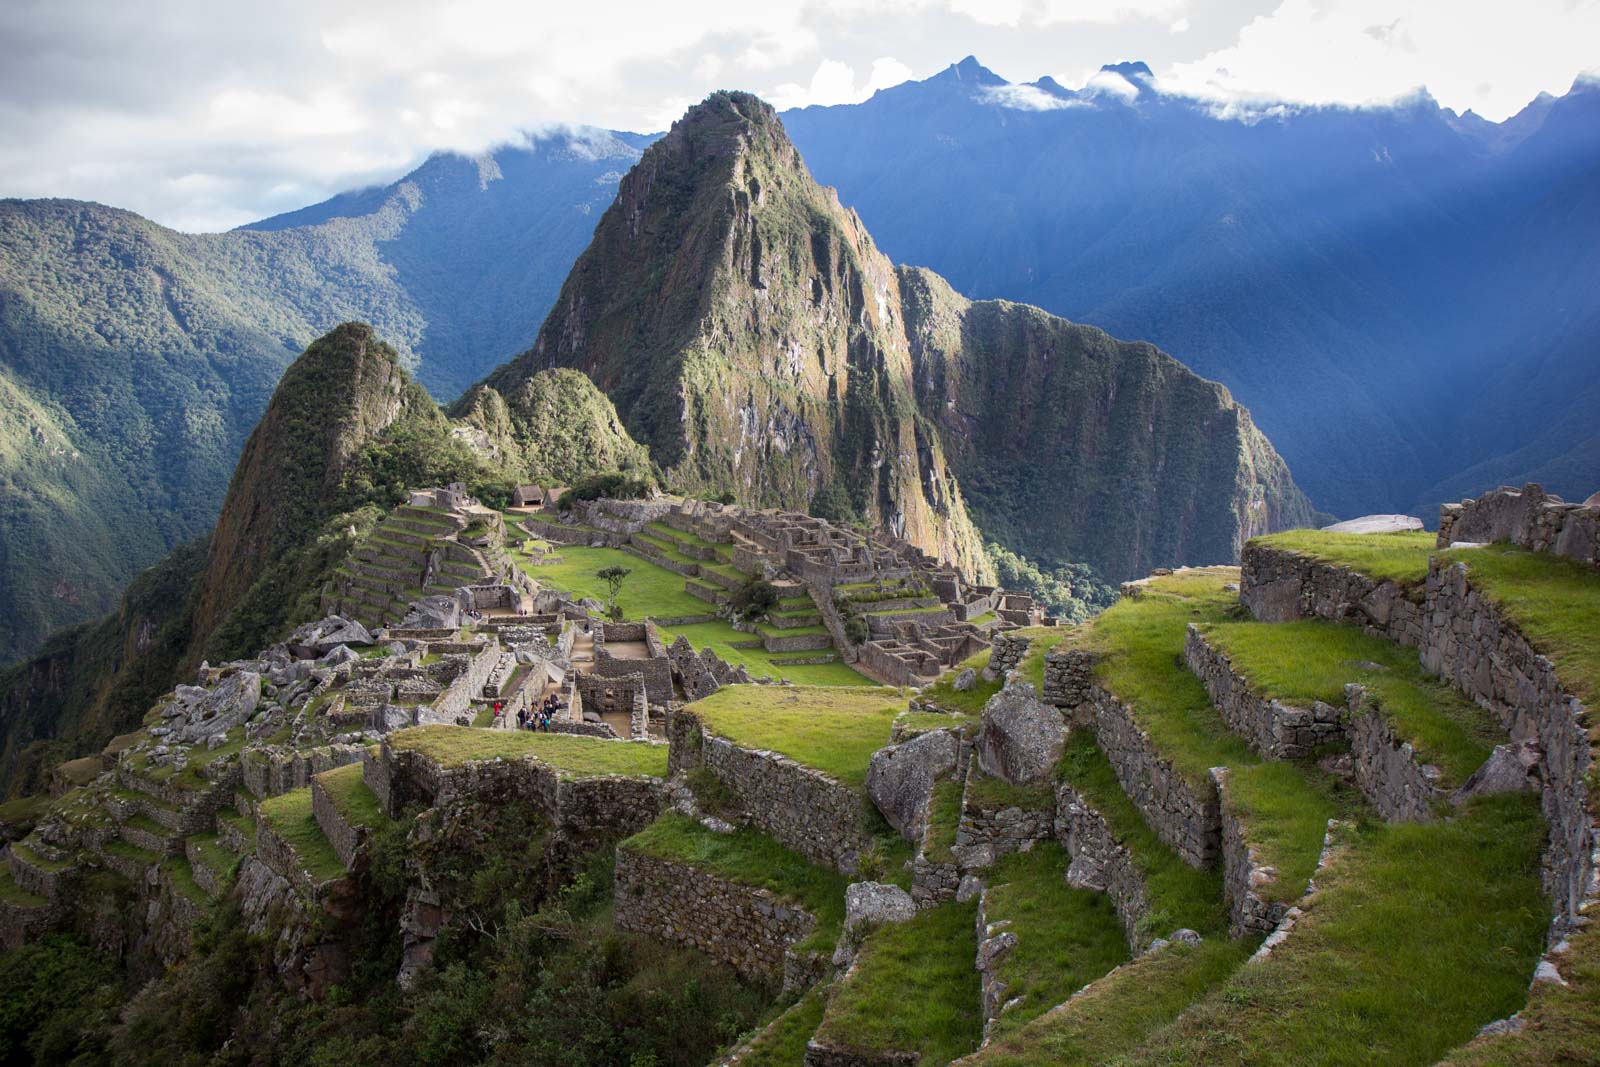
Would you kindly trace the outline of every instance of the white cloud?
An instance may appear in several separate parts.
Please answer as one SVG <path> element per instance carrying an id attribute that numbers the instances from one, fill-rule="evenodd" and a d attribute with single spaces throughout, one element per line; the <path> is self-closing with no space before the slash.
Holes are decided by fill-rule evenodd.
<path id="1" fill-rule="evenodd" d="M 787 83 L 778 86 L 765 95 L 768 101 L 780 110 L 811 105 L 826 106 L 859 102 L 869 98 L 878 90 L 902 83 L 912 77 L 911 68 L 891 57 L 883 57 L 875 60 L 864 81 L 858 85 L 853 67 L 836 60 L 826 59 L 821 62 L 807 85 Z"/>
<path id="2" fill-rule="evenodd" d="M 1175 63 L 1160 76 L 1164 88 L 1221 99 L 1268 98 L 1301 102 L 1363 104 L 1393 101 L 1424 87 L 1443 104 L 1498 120 L 1516 112 L 1541 91 L 1563 93 L 1578 73 L 1600 61 L 1600 0 L 1522 0 L 1514 5 L 1492 0 L 1285 0 L 1277 9 L 1246 24 L 1232 45 L 1187 63 Z"/>
<path id="3" fill-rule="evenodd" d="M 1021 84 L 1011 84 L 1002 86 L 984 86 L 978 94 L 989 103 L 1018 110 L 1039 111 L 1056 110 L 1083 105 L 1083 101 L 1073 98 L 1057 96 L 1033 85 Z"/>

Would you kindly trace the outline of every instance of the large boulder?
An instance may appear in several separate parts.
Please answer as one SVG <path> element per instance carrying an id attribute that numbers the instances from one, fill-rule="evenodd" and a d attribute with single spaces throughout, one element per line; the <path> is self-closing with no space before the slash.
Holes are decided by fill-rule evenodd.
<path id="1" fill-rule="evenodd" d="M 1453 803 L 1459 804 L 1478 796 L 1535 791 L 1539 789 L 1537 770 L 1540 754 L 1539 747 L 1529 742 L 1497 745 L 1485 761 L 1452 796 Z"/>
<path id="2" fill-rule="evenodd" d="M 1065 750 L 1066 726 L 1059 711 L 1043 703 L 1032 685 L 1024 682 L 1014 682 L 990 699 L 984 709 L 978 747 L 979 765 L 986 773 L 1014 784 L 1023 784 L 1041 780 L 1052 773 Z"/>
<path id="3" fill-rule="evenodd" d="M 185 724 L 179 734 L 184 741 L 194 741 L 227 731 L 246 722 L 255 712 L 261 697 L 261 675 L 252 671 L 239 671 L 226 678 L 202 700 L 190 705 L 187 711 Z"/>
<path id="4" fill-rule="evenodd" d="M 917 911 L 915 902 L 906 891 L 895 885 L 875 882 L 857 882 L 848 886 L 846 892 L 846 913 L 844 927 L 847 932 L 856 932 L 864 926 L 871 928 L 890 923 L 906 922 L 915 917 Z"/>
<path id="5" fill-rule="evenodd" d="M 1422 530 L 1425 526 L 1420 518 L 1401 514 L 1373 514 L 1340 522 L 1323 528 L 1324 532 L 1363 534 L 1390 533 Z"/>
<path id="6" fill-rule="evenodd" d="M 867 794 L 892 826 L 911 842 L 920 843 L 925 828 L 928 806 L 935 780 L 955 771 L 960 742 L 952 730 L 936 730 L 878 750 L 870 761 L 866 781 Z"/>
<path id="7" fill-rule="evenodd" d="M 454 596 L 439 595 L 422 598 L 410 604 L 406 615 L 400 624 L 401 629 L 455 629 L 461 625 L 462 614 L 460 605 Z"/>

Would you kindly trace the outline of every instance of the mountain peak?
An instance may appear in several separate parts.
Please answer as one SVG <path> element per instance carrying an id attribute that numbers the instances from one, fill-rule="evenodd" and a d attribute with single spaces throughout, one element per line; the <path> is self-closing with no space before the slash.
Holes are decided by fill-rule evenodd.
<path id="1" fill-rule="evenodd" d="M 1147 64 L 1142 61 L 1125 61 L 1116 63 L 1102 65 L 1100 69 L 1102 73 L 1117 74 L 1131 81 L 1145 80 L 1150 81 L 1154 79 L 1153 73 Z"/>
<path id="2" fill-rule="evenodd" d="M 982 65 L 974 55 L 969 55 L 948 67 L 929 81 L 954 81 L 970 87 L 996 86 L 1010 84 L 1005 79 Z"/>

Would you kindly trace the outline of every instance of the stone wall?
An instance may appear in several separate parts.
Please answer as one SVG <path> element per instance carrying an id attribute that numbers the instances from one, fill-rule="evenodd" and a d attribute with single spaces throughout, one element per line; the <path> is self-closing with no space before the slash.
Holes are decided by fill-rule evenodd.
<path id="1" fill-rule="evenodd" d="M 362 760 L 366 751 L 365 746 L 353 744 L 335 744 L 299 752 L 285 747 L 262 747 L 247 749 L 241 761 L 243 785 L 256 798 L 268 798 L 308 785 L 314 775 Z"/>
<path id="2" fill-rule="evenodd" d="M 1466 565 L 1432 560 L 1426 584 L 1428 623 L 1421 650 L 1423 668 L 1443 676 L 1473 700 L 1496 711 L 1514 741 L 1531 741 L 1539 745 L 1542 806 L 1551 832 L 1544 883 L 1560 922 L 1570 922 L 1589 893 L 1600 832 L 1586 782 L 1594 760 L 1587 731 L 1594 725 L 1592 712 L 1560 685 L 1551 660 L 1536 652 L 1514 624 L 1469 584 Z"/>
<path id="3" fill-rule="evenodd" d="M 1442 506 L 1437 546 L 1444 549 L 1454 542 L 1509 542 L 1540 552 L 1548 552 L 1588 563 L 1600 562 L 1600 503 L 1571 504 L 1545 493 L 1541 485 L 1530 483 L 1519 490 L 1504 486 L 1473 500 Z"/>
<path id="4" fill-rule="evenodd" d="M 432 703 L 435 721 L 449 722 L 460 716 L 472 714 L 471 702 L 481 694 L 499 659 L 501 650 L 498 639 L 491 636 L 483 644 L 481 649 L 469 655 L 467 667 Z"/>
<path id="5" fill-rule="evenodd" d="M 1424 611 L 1419 590 L 1404 590 L 1395 582 L 1378 582 L 1350 569 L 1253 542 L 1246 545 L 1241 560 L 1241 601 L 1259 622 L 1276 622 L 1307 618 L 1319 618 L 1356 624 L 1370 632 L 1413 648 L 1420 643 L 1424 626 Z"/>
<path id="6" fill-rule="evenodd" d="M 863 827 L 867 800 L 862 792 L 822 772 L 772 752 L 744 749 L 707 731 L 690 709 L 668 711 L 669 774 L 705 766 L 733 793 L 738 806 L 753 825 L 814 862 L 826 864 L 850 875 L 858 870 L 859 854 L 867 842 Z"/>
<path id="7" fill-rule="evenodd" d="M 1286 704 L 1258 693 L 1233 667 L 1225 652 L 1210 643 L 1194 624 L 1188 625 L 1184 653 L 1187 668 L 1200 679 L 1229 730 L 1244 739 L 1254 751 L 1270 758 L 1291 760 L 1311 757 L 1320 746 L 1345 740 L 1341 710 L 1318 700 L 1309 708 Z"/>
<path id="8" fill-rule="evenodd" d="M 1348 697 L 1352 764 L 1356 783 L 1368 801 L 1383 818 L 1390 821 L 1423 821 L 1432 817 L 1434 804 L 1443 799 L 1439 784 L 1441 774 L 1437 767 L 1420 763 L 1411 744 L 1397 736 L 1377 701 L 1360 685 L 1351 684 L 1345 688 Z"/>
<path id="9" fill-rule="evenodd" d="M 1213 782 L 1189 783 L 1169 760 L 1161 756 L 1146 732 L 1138 727 L 1132 710 L 1099 686 L 1091 688 L 1089 705 L 1097 741 L 1113 768 L 1121 786 L 1153 831 L 1187 863 L 1198 868 L 1210 864 L 1220 854 L 1220 812 Z"/>
<path id="10" fill-rule="evenodd" d="M 1030 639 L 1006 633 L 995 634 L 991 649 L 989 668 L 997 678 L 1004 679 L 1009 672 L 1018 668 L 1025 657 L 1031 644 Z"/>
<path id="11" fill-rule="evenodd" d="M 1230 935 L 1235 938 L 1269 935 L 1279 924 L 1291 905 L 1263 899 L 1258 890 L 1277 881 L 1277 869 L 1259 863 L 1255 850 L 1246 843 L 1242 824 L 1229 808 L 1227 793 L 1228 768 L 1214 768 L 1211 773 L 1220 798 L 1221 836 L 1225 897 L 1229 906 Z"/>
<path id="12" fill-rule="evenodd" d="M 319 779 L 314 777 L 311 782 L 311 793 L 314 818 L 346 870 L 353 870 L 362 847 L 365 843 L 369 831 L 367 827 L 350 824 Z"/>
<path id="13" fill-rule="evenodd" d="M 1078 709 L 1088 705 L 1091 691 L 1095 686 L 1094 672 L 1096 660 L 1094 654 L 1083 650 L 1057 648 L 1047 653 L 1045 657 L 1041 698 L 1044 702 L 1068 712 L 1074 724 L 1091 725 L 1078 719 L 1073 713 Z"/>
<path id="14" fill-rule="evenodd" d="M 1047 840 L 1052 836 L 1054 823 L 1053 801 L 1042 794 L 1039 806 L 1034 808 L 1020 806 L 986 807 L 974 794 L 974 785 L 989 777 L 979 770 L 977 756 L 972 755 L 968 767 L 961 815 L 952 852 L 962 870 L 990 867 L 1002 856 L 1029 849 L 1038 841 Z"/>
<path id="15" fill-rule="evenodd" d="M 1130 852 L 1119 844 L 1103 816 L 1066 782 L 1057 785 L 1054 833 L 1072 859 L 1065 876 L 1069 885 L 1106 893 L 1121 920 L 1130 949 L 1137 955 L 1153 937 L 1142 925 L 1149 908 L 1146 886 Z"/>
<path id="16" fill-rule="evenodd" d="M 789 948 L 813 934 L 817 919 L 807 911 L 765 889 L 738 883 L 690 866 L 618 846 L 615 858 L 614 924 L 619 928 L 696 949 L 732 967 L 742 978 L 772 987 L 783 985 Z"/>

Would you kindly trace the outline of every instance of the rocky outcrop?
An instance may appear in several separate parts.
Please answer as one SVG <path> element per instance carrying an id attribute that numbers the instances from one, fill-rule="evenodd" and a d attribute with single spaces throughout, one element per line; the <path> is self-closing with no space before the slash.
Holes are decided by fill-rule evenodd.
<path id="1" fill-rule="evenodd" d="M 1017 683 L 1008 686 L 991 698 L 984 708 L 977 748 L 979 764 L 985 772 L 1015 785 L 1043 780 L 1053 771 L 1065 748 L 1066 728 L 1059 711 L 1041 702 L 1033 686 L 1027 683 Z"/>
<path id="2" fill-rule="evenodd" d="M 887 746 L 874 753 L 867 772 L 866 787 L 868 795 L 890 824 L 910 841 L 920 842 L 926 828 L 928 804 L 936 781 L 954 772 L 961 745 L 956 732 L 951 730 L 937 730 L 922 734 L 901 743 Z"/>
<path id="3" fill-rule="evenodd" d="M 1520 490 L 1503 487 L 1472 500 L 1442 506 L 1437 544 L 1442 549 L 1456 542 L 1480 543 L 1508 542 L 1537 551 L 1555 554 L 1588 563 L 1600 563 L 1600 506 L 1593 497 L 1581 504 L 1572 504 L 1544 492 L 1542 486 L 1530 482 Z"/>

